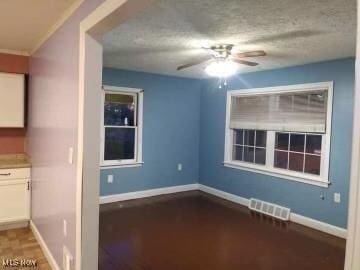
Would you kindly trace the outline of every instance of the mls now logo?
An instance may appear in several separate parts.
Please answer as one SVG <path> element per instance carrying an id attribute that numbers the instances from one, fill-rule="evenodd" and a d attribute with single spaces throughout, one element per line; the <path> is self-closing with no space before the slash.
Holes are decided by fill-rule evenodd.
<path id="1" fill-rule="evenodd" d="M 2 266 L 5 267 L 29 267 L 33 268 L 37 267 L 37 261 L 34 259 L 21 259 L 15 258 L 17 259 L 2 259 Z"/>

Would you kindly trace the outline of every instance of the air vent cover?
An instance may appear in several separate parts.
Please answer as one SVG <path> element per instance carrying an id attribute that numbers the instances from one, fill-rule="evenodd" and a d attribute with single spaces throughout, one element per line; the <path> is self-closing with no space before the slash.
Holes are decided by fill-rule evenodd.
<path id="1" fill-rule="evenodd" d="M 290 213 L 290 209 L 285 207 L 263 201 L 257 199 L 251 198 L 249 202 L 249 207 L 251 210 L 259 212 L 285 221 L 289 220 Z"/>

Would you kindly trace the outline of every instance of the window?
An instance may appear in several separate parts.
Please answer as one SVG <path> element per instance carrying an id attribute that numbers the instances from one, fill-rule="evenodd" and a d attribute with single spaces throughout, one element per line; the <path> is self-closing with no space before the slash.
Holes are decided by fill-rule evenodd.
<path id="1" fill-rule="evenodd" d="M 328 176 L 331 126 L 332 92 L 332 82 L 266 88 L 228 91 L 227 99 L 227 109 L 224 166 L 254 171 L 302 182 L 323 186 L 327 186 L 329 182 Z"/>
<path id="2" fill-rule="evenodd" d="M 103 122 L 101 134 L 102 143 L 101 152 L 101 166 L 112 166 L 135 165 L 142 163 L 142 104 L 143 94 L 140 89 L 124 88 L 109 86 L 104 87 L 103 100 Z"/>
<path id="3" fill-rule="evenodd" d="M 266 132 L 258 130 L 249 130 L 235 129 L 234 132 L 233 156 L 233 160 L 239 161 L 243 161 L 256 164 L 265 164 L 266 148 Z"/>
<path id="4" fill-rule="evenodd" d="M 320 175 L 321 153 L 321 146 L 322 136 L 315 134 L 309 134 L 289 133 L 277 132 L 276 135 L 275 151 L 274 162 L 274 167 L 279 168 L 306 173 L 317 175 Z"/>

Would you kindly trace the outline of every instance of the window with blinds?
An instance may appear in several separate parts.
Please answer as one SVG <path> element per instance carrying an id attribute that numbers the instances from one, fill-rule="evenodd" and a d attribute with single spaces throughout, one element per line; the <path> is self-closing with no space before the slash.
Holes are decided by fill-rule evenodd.
<path id="1" fill-rule="evenodd" d="M 329 182 L 328 178 L 330 145 L 332 101 L 333 82 L 311 84 L 229 91 L 227 97 L 224 165 L 234 168 L 254 170 L 268 174 L 297 181 L 323 186 L 327 186 Z"/>
<path id="2" fill-rule="evenodd" d="M 326 133 L 327 98 L 327 90 L 320 90 L 316 91 L 311 91 L 292 93 L 262 94 L 249 96 L 231 96 L 230 128 L 237 129 L 272 130 L 277 131 L 286 131 L 305 132 L 322 133 Z"/>

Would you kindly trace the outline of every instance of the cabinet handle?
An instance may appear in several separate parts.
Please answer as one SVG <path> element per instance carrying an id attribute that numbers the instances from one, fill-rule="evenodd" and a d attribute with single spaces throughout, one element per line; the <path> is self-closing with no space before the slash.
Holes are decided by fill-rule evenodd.
<path id="1" fill-rule="evenodd" d="M 30 190 L 30 182 L 28 180 L 27 185 L 27 190 Z"/>
<path id="2" fill-rule="evenodd" d="M 0 176 L 10 176 L 12 174 L 10 173 L 1 173 Z"/>

